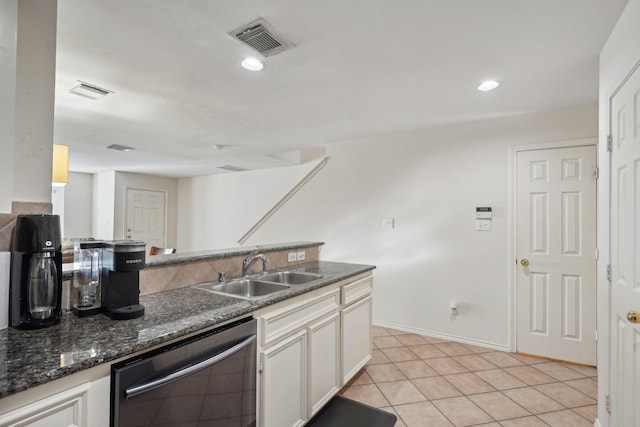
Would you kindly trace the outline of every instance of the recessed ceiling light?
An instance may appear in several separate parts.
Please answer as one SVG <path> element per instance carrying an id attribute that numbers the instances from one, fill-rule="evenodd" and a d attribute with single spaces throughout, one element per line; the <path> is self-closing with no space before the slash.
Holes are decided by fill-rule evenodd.
<path id="1" fill-rule="evenodd" d="M 250 71 L 260 71 L 264 69 L 265 67 L 265 63 L 260 60 L 256 58 L 249 57 L 244 59 L 243 59 L 241 63 L 242 67 Z"/>
<path id="2" fill-rule="evenodd" d="M 490 80 L 486 81 L 485 81 L 478 86 L 478 90 L 483 91 L 483 92 L 490 91 L 496 88 L 501 84 L 496 81 Z"/>

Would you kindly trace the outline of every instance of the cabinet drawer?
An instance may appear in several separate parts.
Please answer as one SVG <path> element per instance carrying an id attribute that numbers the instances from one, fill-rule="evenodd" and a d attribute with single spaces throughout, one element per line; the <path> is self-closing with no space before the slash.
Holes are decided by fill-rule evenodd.
<path id="1" fill-rule="evenodd" d="M 338 309 L 340 304 L 340 296 L 339 289 L 335 289 L 311 299 L 298 302 L 287 306 L 275 311 L 265 314 L 258 319 L 260 332 L 260 345 L 264 346 L 280 338 L 313 320 L 321 316 Z"/>
<path id="2" fill-rule="evenodd" d="M 347 305 L 371 294 L 372 290 L 372 277 L 368 276 L 349 284 L 342 286 L 342 304 Z"/>

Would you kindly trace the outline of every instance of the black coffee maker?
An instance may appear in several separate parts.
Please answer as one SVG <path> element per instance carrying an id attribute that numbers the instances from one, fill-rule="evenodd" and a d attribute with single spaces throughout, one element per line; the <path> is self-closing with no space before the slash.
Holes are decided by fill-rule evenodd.
<path id="1" fill-rule="evenodd" d="M 62 283 L 62 253 L 59 215 L 40 215 L 18 215 L 14 229 L 10 286 L 10 298 L 9 310 L 10 326 L 20 329 L 34 329 L 46 327 L 60 323 Z"/>
<path id="2" fill-rule="evenodd" d="M 123 320 L 136 318 L 144 315 L 144 306 L 139 303 L 139 272 L 145 265 L 146 244 L 142 242 L 124 240 L 126 241 L 111 241 L 105 242 L 102 255 L 102 312 L 109 317 L 116 320 Z"/>

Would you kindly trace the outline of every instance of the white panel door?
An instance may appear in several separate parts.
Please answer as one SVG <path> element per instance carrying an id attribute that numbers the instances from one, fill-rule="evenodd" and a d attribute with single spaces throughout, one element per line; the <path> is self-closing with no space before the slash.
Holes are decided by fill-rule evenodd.
<path id="1" fill-rule="evenodd" d="M 126 222 L 126 238 L 146 242 L 148 246 L 154 245 L 155 246 L 164 247 L 166 239 L 165 232 L 165 191 L 160 191 L 133 189 L 127 189 Z"/>
<path id="2" fill-rule="evenodd" d="M 519 352 L 595 366 L 596 358 L 596 153 L 595 145 L 563 148 L 523 151 L 517 153 L 516 216 L 517 283 L 516 288 L 516 348 Z"/>
<path id="3" fill-rule="evenodd" d="M 636 70 L 612 99 L 610 112 L 612 144 L 611 160 L 610 219 L 610 246 L 611 278 L 610 299 L 611 305 L 610 330 L 611 426 L 640 426 L 640 324 L 633 322 L 633 312 L 638 312 L 640 317 L 640 118 L 640 71 Z"/>

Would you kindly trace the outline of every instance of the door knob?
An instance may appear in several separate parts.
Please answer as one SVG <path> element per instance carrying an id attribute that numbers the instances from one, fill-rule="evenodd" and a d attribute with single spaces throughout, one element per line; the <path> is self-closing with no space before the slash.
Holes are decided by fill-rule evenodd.
<path id="1" fill-rule="evenodd" d="M 633 311 L 631 311 L 627 313 L 627 320 L 632 323 L 640 323 L 640 313 Z"/>
<path id="2" fill-rule="evenodd" d="M 529 265 L 529 260 L 525 258 L 523 258 L 522 260 L 521 258 L 520 264 L 524 267 L 530 266 Z"/>

